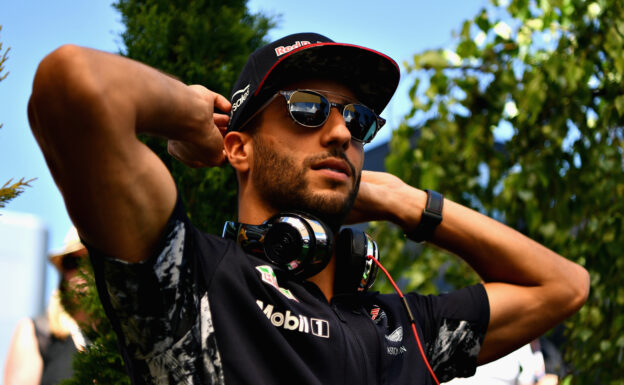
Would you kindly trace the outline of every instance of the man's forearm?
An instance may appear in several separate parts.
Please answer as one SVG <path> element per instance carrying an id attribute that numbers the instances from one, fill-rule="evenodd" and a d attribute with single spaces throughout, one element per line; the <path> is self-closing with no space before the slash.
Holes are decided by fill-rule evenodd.
<path id="1" fill-rule="evenodd" d="M 579 276 L 586 277 L 584 269 L 502 223 L 445 198 L 442 213 L 443 219 L 436 229 L 430 242 L 459 256 L 468 262 L 486 282 L 494 281 L 505 282 L 527 286 L 535 286 L 550 280 L 558 280 L 562 275 L 574 282 Z M 402 227 L 406 234 L 412 233 L 420 222 L 427 198 L 425 192 L 404 184 L 389 190 L 385 194 L 375 193 L 384 197 L 386 208 L 389 212 L 388 218 Z"/>
<path id="2" fill-rule="evenodd" d="M 192 129 L 204 123 L 209 117 L 210 111 L 206 111 L 207 104 L 181 82 L 146 65 L 117 55 L 82 47 L 67 45 L 56 50 L 46 57 L 40 65 L 34 81 L 31 101 L 40 117 L 66 116 L 68 108 L 90 113 L 89 120 L 111 120 L 120 124 L 102 125 L 113 130 L 133 129 L 132 135 L 143 132 L 174 139 L 184 139 L 184 136 L 192 134 Z M 68 124 L 58 129 L 72 129 L 74 125 Z M 189 128 L 182 131 L 180 127 Z"/>
<path id="3" fill-rule="evenodd" d="M 585 269 L 521 234 L 515 230 L 477 212 L 445 199 L 442 221 L 434 233 L 432 243 L 459 256 L 467 262 L 484 280 L 491 307 L 489 328 L 479 360 L 483 363 L 507 353 L 521 345 L 540 335 L 577 311 L 586 300 L 589 288 L 589 278 Z M 406 221 L 412 229 L 420 219 L 414 216 Z"/>

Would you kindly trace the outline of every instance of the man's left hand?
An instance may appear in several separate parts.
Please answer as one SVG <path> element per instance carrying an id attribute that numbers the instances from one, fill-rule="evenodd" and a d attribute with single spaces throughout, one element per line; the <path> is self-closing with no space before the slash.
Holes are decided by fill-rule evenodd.
<path id="1" fill-rule="evenodd" d="M 394 175 L 384 172 L 362 171 L 360 187 L 355 203 L 346 221 L 351 224 L 379 220 L 390 221 L 400 226 L 406 231 L 409 223 L 408 218 L 419 217 L 427 198 L 425 192 L 410 186 Z"/>

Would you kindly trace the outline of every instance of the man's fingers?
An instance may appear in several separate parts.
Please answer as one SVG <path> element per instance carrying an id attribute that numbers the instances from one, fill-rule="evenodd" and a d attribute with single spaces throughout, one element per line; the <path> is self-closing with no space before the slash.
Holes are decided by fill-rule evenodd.
<path id="1" fill-rule="evenodd" d="M 220 131 L 222 135 L 225 135 L 229 121 L 229 116 L 230 115 L 216 112 L 213 112 L 213 119 L 214 123 Z M 218 109 L 222 112 L 229 112 L 231 108 L 231 104 L 226 98 L 221 95 L 217 93 L 213 93 L 214 99 L 213 101 L 214 105 L 214 109 Z"/>
<path id="2" fill-rule="evenodd" d="M 214 102 L 214 106 L 220 110 L 224 112 L 229 112 L 231 108 L 231 104 L 228 99 L 227 99 L 223 96 L 217 93 L 214 93 L 215 97 Z"/>
<path id="3" fill-rule="evenodd" d="M 223 112 L 229 113 L 231 108 L 231 104 L 228 99 L 221 95 L 217 93 L 212 91 L 201 85 L 195 84 L 187 86 L 191 89 L 201 95 L 207 100 L 212 103 L 214 108 L 218 109 Z"/>
<path id="4" fill-rule="evenodd" d="M 213 118 L 215 125 L 220 126 L 218 127 L 227 126 L 229 121 L 229 117 L 228 115 L 215 113 L 213 116 Z"/>

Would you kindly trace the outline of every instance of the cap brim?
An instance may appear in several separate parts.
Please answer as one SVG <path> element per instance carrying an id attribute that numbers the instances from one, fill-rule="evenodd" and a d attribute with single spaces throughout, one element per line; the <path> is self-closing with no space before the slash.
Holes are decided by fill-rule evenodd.
<path id="1" fill-rule="evenodd" d="M 286 54 L 269 70 L 257 89 L 255 96 L 272 94 L 286 84 L 302 79 L 316 77 L 337 80 L 349 87 L 355 94 L 358 100 L 379 114 L 388 104 L 398 85 L 400 77 L 400 71 L 396 62 L 389 57 L 379 52 L 361 46 L 338 43 L 318 43 L 307 45 Z"/>

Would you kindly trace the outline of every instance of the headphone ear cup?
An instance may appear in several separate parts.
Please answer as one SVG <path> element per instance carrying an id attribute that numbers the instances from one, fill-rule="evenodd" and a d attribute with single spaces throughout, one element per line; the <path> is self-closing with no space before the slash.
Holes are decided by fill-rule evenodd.
<path id="1" fill-rule="evenodd" d="M 304 279 L 316 274 L 325 268 L 331 259 L 333 244 L 333 236 L 331 231 L 319 220 L 308 214 L 296 212 L 287 212 L 278 214 L 266 221 L 268 229 L 264 238 L 264 251 L 266 256 L 271 262 L 284 268 L 300 278 Z"/>
<path id="2" fill-rule="evenodd" d="M 246 252 L 267 260 L 275 265 L 285 269 L 298 277 L 305 279 L 318 273 L 325 268 L 331 259 L 333 248 L 333 233 L 323 222 L 306 213 L 298 212 L 287 212 L 275 215 L 260 225 L 252 225 L 229 221 L 225 223 L 222 236 L 236 241 Z"/>
<path id="3" fill-rule="evenodd" d="M 377 271 L 377 265 L 372 261 L 368 259 L 368 255 L 372 255 L 376 259 L 378 259 L 378 253 L 376 244 L 368 236 L 365 232 L 352 228 L 344 228 L 339 234 L 336 241 L 336 275 L 334 289 L 336 293 L 345 294 L 364 291 L 370 288 L 374 282 Z"/>
<path id="4" fill-rule="evenodd" d="M 272 225 L 266 233 L 264 240 L 264 251 L 268 259 L 272 262 L 280 266 L 286 266 L 293 260 L 293 256 L 297 256 L 302 255 L 304 243 L 303 235 L 293 226 L 285 222 L 279 222 Z"/>

